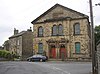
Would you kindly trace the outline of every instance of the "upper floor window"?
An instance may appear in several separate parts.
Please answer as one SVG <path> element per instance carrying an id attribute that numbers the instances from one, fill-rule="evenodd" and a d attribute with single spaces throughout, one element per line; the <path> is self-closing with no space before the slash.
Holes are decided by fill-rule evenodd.
<path id="1" fill-rule="evenodd" d="M 80 24 L 79 23 L 75 23 L 74 28 L 74 33 L 75 35 L 80 34 Z"/>
<path id="2" fill-rule="evenodd" d="M 40 26 L 38 29 L 38 35 L 39 37 L 43 36 L 43 28 Z"/>
<path id="3" fill-rule="evenodd" d="M 60 25 L 54 25 L 52 28 L 52 35 L 55 36 L 59 36 L 63 35 L 63 27 L 60 23 Z"/>
<path id="4" fill-rule="evenodd" d="M 58 35 L 63 35 L 63 26 L 60 24 L 58 27 Z"/>
<path id="5" fill-rule="evenodd" d="M 20 45 L 19 40 L 17 40 L 17 45 Z"/>
<path id="6" fill-rule="evenodd" d="M 55 36 L 57 35 L 57 26 L 55 24 L 52 28 L 52 35 Z"/>
<path id="7" fill-rule="evenodd" d="M 75 51 L 76 53 L 80 53 L 80 42 L 76 42 L 75 45 Z"/>

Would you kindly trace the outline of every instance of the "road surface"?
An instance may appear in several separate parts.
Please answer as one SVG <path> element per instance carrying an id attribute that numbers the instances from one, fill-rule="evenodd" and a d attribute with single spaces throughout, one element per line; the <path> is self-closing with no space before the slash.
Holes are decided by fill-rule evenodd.
<path id="1" fill-rule="evenodd" d="M 22 61 L 18 62 L 14 62 L 8 61 L 10 62 L 0 62 L 0 74 L 90 74 L 91 70 L 92 67 L 90 66 L 92 66 L 91 63 L 89 62 L 20 62 Z"/>

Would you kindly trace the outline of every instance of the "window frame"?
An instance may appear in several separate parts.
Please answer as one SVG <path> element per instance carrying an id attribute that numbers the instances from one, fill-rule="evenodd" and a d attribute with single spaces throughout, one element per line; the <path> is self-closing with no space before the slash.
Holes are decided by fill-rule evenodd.
<path id="1" fill-rule="evenodd" d="M 64 25 L 60 24 L 58 26 L 58 34 L 59 36 L 63 36 L 63 26 Z M 61 31 L 60 30 L 61 27 Z M 62 33 L 60 32 L 62 31 Z"/>
<path id="2" fill-rule="evenodd" d="M 39 54 L 43 54 L 43 47 L 43 43 L 38 43 L 38 52 Z M 42 44 L 41 48 L 42 46 L 42 49 L 40 49 L 40 44 L 41 46 Z"/>
<path id="3" fill-rule="evenodd" d="M 52 28 L 52 36 L 63 36 L 64 34 L 63 25 L 62 24 L 56 25 L 54 24 Z M 60 30 L 62 30 L 62 34 L 61 31 Z"/>
<path id="4" fill-rule="evenodd" d="M 75 53 L 81 53 L 81 43 L 79 42 L 75 42 Z M 78 50 L 78 51 L 77 52 L 77 50 Z"/>
<path id="5" fill-rule="evenodd" d="M 74 35 L 80 35 L 80 23 L 75 23 L 74 26 Z"/>
<path id="6" fill-rule="evenodd" d="M 20 40 L 18 38 L 17 42 L 17 45 L 20 45 Z"/>
<path id="7" fill-rule="evenodd" d="M 52 27 L 52 36 L 57 36 L 57 25 L 53 25 L 53 27 Z M 56 29 L 54 27 L 56 27 Z M 54 31 L 55 30 L 55 32 Z M 56 33 L 54 34 L 54 33 Z"/>
<path id="8" fill-rule="evenodd" d="M 41 26 L 39 27 L 38 28 L 38 37 L 43 37 L 43 27 Z"/>

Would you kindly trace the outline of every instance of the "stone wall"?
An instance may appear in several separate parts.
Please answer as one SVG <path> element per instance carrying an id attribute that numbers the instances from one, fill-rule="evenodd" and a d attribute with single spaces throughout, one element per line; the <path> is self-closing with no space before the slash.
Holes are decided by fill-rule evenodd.
<path id="1" fill-rule="evenodd" d="M 38 43 L 43 43 L 44 46 L 43 49 L 46 50 L 47 54 L 49 54 L 48 51 L 49 53 L 48 45 L 46 41 L 50 40 L 48 39 L 60 40 L 62 38 L 66 38 L 64 39 L 69 40 L 69 43 L 66 44 L 67 48 L 66 48 L 68 53 L 68 57 L 84 57 L 89 58 L 90 56 L 89 57 L 90 53 L 90 41 L 89 34 L 87 30 L 88 30 L 87 24 L 89 24 L 87 19 L 81 19 L 77 20 L 68 20 L 62 21 L 52 22 L 39 24 L 35 24 L 33 28 L 34 28 L 34 34 L 33 32 L 34 36 L 33 45 L 33 50 L 34 48 L 35 52 L 38 52 Z M 50 35 L 52 34 L 52 28 L 54 24 L 57 25 L 62 24 L 64 28 L 64 36 L 54 36 Z M 80 23 L 80 27 L 81 31 L 80 30 L 81 34 L 80 35 L 74 36 L 73 25 L 78 22 Z M 74 54 L 75 52 L 75 42 L 80 42 L 81 44 L 81 54 Z M 39 37 L 37 36 L 38 34 L 38 27 L 41 26 L 42 26 L 44 30 L 43 37 Z"/>
<path id="2" fill-rule="evenodd" d="M 67 47 L 65 47 L 67 51 L 67 58 L 74 57 L 72 58 L 77 58 L 81 57 L 88 58 L 90 57 L 90 34 L 89 36 L 90 32 L 90 29 L 88 16 L 87 16 L 83 14 L 68 8 L 60 5 L 58 4 L 52 7 L 52 8 L 48 10 L 35 20 L 36 21 L 32 23 L 34 23 L 33 28 L 34 31 L 33 32 L 34 37 L 33 42 L 33 48 L 35 53 L 39 52 L 38 51 L 38 43 L 43 43 L 43 50 L 45 50 L 46 51 L 48 56 L 49 56 L 49 44 L 46 42 L 51 39 L 54 40 L 58 41 L 62 39 L 62 38 L 68 41 L 66 42 L 68 43 L 63 44 Z M 60 25 L 58 24 L 62 24 L 63 28 L 63 34 L 65 35 L 61 36 L 52 36 L 52 29 L 53 25 Z M 73 28 L 75 23 L 79 23 L 80 25 L 80 34 L 78 35 L 74 35 L 74 28 Z M 76 54 L 75 51 L 75 42 L 80 42 L 81 44 L 81 50 L 80 54 Z M 38 29 L 41 25 L 43 28 L 43 37 L 38 37 Z M 56 51 L 58 52 L 60 48 L 59 49 L 56 45 Z M 59 44 L 60 46 L 60 43 Z"/>
<path id="3" fill-rule="evenodd" d="M 48 19 L 51 19 L 59 17 L 65 17 L 78 18 L 82 18 L 82 16 L 78 13 L 68 9 L 67 8 L 65 9 L 59 6 L 59 7 L 54 8 L 54 9 L 41 18 L 36 22 L 41 22 Z"/>
<path id="4" fill-rule="evenodd" d="M 33 55 L 33 32 L 31 31 L 27 31 L 21 36 L 23 36 L 23 40 L 22 44 L 23 42 L 22 48 L 22 52 L 23 58 L 27 58 Z"/>
<path id="5" fill-rule="evenodd" d="M 9 51 L 13 53 L 18 54 L 20 56 L 22 56 L 22 36 L 20 36 L 13 38 L 9 39 Z M 18 42 L 19 40 L 19 44 Z"/>

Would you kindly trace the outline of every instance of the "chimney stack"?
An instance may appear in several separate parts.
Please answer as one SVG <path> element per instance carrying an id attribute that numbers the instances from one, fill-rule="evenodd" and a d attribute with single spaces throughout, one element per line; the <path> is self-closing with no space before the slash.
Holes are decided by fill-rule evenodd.
<path id="1" fill-rule="evenodd" d="M 31 26 L 29 30 L 28 28 L 27 31 L 33 32 L 32 31 Z"/>
<path id="2" fill-rule="evenodd" d="M 14 29 L 14 35 L 18 34 L 18 29 L 17 31 L 15 27 Z"/>

